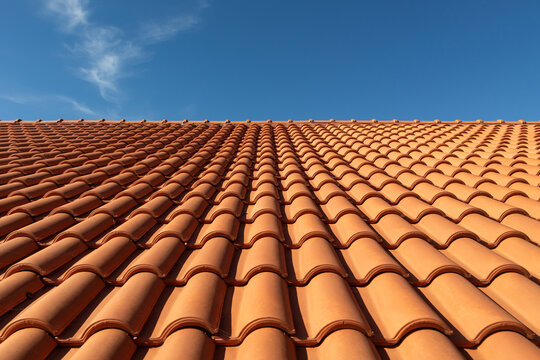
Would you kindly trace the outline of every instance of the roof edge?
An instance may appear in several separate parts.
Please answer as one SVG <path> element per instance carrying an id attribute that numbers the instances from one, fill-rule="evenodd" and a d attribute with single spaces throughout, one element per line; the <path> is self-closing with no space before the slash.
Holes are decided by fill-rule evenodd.
<path id="1" fill-rule="evenodd" d="M 220 124 L 227 123 L 276 123 L 280 124 L 289 123 L 375 123 L 399 123 L 410 124 L 414 123 L 435 124 L 535 124 L 540 122 L 540 120 L 533 121 L 517 120 L 504 120 L 500 119 L 496 120 L 461 120 L 457 119 L 452 121 L 443 121 L 438 119 L 430 120 L 420 120 L 416 119 L 410 120 L 400 120 L 396 119 L 386 120 L 368 119 L 370 120 L 362 119 L 336 120 L 335 119 L 321 120 L 308 119 L 304 120 L 273 120 L 269 119 L 265 120 L 244 120 L 232 121 L 228 119 L 224 120 L 190 120 L 186 119 L 180 120 L 148 120 L 144 119 L 138 120 L 128 120 L 124 119 L 118 120 L 107 120 L 103 119 L 95 120 L 87 120 L 83 119 L 73 120 L 65 120 L 60 118 L 56 120 L 44 120 L 40 119 L 34 120 L 24 120 L 20 119 L 10 120 L 0 120 L 0 123 L 38 122 L 49 123 L 120 123 L 124 122 L 129 123 L 194 123 L 216 123 Z"/>

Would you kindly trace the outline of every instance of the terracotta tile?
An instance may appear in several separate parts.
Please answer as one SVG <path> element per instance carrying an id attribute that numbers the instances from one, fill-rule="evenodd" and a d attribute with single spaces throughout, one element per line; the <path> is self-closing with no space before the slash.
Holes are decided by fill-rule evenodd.
<path id="1" fill-rule="evenodd" d="M 494 247 L 502 240 L 509 237 L 521 237 L 525 238 L 525 236 L 522 232 L 515 230 L 515 225 L 513 228 L 497 222 L 487 217 L 476 214 L 471 214 L 464 217 L 459 224 L 471 231 L 479 235 L 479 238 L 483 241 L 490 247 Z M 516 214 L 512 216 L 521 216 L 523 215 Z"/>
<path id="2" fill-rule="evenodd" d="M 378 222 L 383 217 L 388 214 L 392 214 L 401 215 L 398 209 L 390 205 L 388 202 L 381 198 L 377 197 L 369 197 L 366 201 L 358 206 L 360 210 L 369 220 L 372 223 Z"/>
<path id="3" fill-rule="evenodd" d="M 308 239 L 312 237 L 322 237 L 332 242 L 332 237 L 325 225 L 320 218 L 313 214 L 308 213 L 300 216 L 294 223 L 287 225 L 288 238 L 292 247 L 299 247 Z"/>
<path id="4" fill-rule="evenodd" d="M 540 264 L 537 260 L 540 255 L 540 248 L 534 244 L 524 239 L 514 237 L 510 237 L 500 242 L 499 244 L 493 251 L 513 262 L 522 266 L 532 275 L 538 279 L 540 279 Z"/>
<path id="5" fill-rule="evenodd" d="M 515 232 L 515 236 L 520 237 L 524 237 L 523 234 L 524 234 L 532 241 L 538 245 L 540 245 L 540 237 L 538 231 L 540 228 L 540 223 L 539 221 L 523 215 L 519 214 L 511 214 L 504 218 L 502 222 L 503 226 L 513 228 Z"/>
<path id="6" fill-rule="evenodd" d="M 530 198 L 536 200 L 540 200 L 540 189 L 537 187 L 528 184 L 517 182 L 510 185 L 509 186 L 511 189 L 519 191 L 524 193 Z"/>
<path id="7" fill-rule="evenodd" d="M 188 360 L 210 360 L 214 358 L 215 345 L 209 337 L 201 330 L 193 328 L 182 328 L 170 334 L 160 346 L 145 348 L 139 348 L 139 352 L 134 355 L 133 359 L 166 360 L 172 360 L 177 359 L 180 353 L 182 358 Z"/>
<path id="8" fill-rule="evenodd" d="M 239 198 L 235 196 L 229 196 L 221 200 L 220 200 L 218 204 L 214 205 L 207 213 L 205 219 L 206 222 L 211 222 L 215 220 L 217 216 L 227 213 L 232 214 L 235 218 L 239 218 L 242 213 L 244 206 L 243 201 Z"/>
<path id="9" fill-rule="evenodd" d="M 404 241 L 399 247 L 391 251 L 391 254 L 400 262 L 403 267 L 409 271 L 412 277 L 411 280 L 416 286 L 423 286 L 427 284 L 437 276 L 446 272 L 453 272 L 468 276 L 468 273 L 457 264 L 449 258 L 429 244 L 426 240 L 414 237 Z"/>
<path id="10" fill-rule="evenodd" d="M 505 203 L 521 210 L 527 215 L 532 218 L 536 220 L 540 220 L 540 206 L 539 202 L 529 198 L 525 196 L 518 195 L 514 195 L 505 200 Z"/>
<path id="11" fill-rule="evenodd" d="M 219 336 L 228 339 L 226 343 L 235 344 L 240 343 L 246 336 L 257 328 L 266 327 L 273 327 L 278 328 L 290 334 L 294 334 L 295 330 L 292 319 L 291 309 L 289 303 L 289 297 L 286 284 L 284 280 L 276 274 L 271 272 L 262 272 L 252 277 L 246 285 L 239 287 L 230 287 L 224 300 Z M 199 297 L 196 301 L 200 301 Z"/>
<path id="12" fill-rule="evenodd" d="M 406 276 L 407 272 L 399 264 L 378 242 L 370 238 L 358 238 L 346 249 L 339 250 L 341 255 L 347 268 L 351 275 L 350 281 L 356 284 L 362 285 L 370 281 L 376 275 L 383 272 L 395 272 Z"/>
<path id="13" fill-rule="evenodd" d="M 284 205 L 284 214 L 288 222 L 294 223 L 301 215 L 309 213 L 316 215 L 321 218 L 323 217 L 322 213 L 317 205 L 310 196 L 304 196 L 298 196 L 289 204 Z"/>
<path id="14" fill-rule="evenodd" d="M 203 272 L 212 272 L 223 278 L 227 277 L 233 256 L 234 252 L 234 248 L 230 240 L 223 237 L 216 237 L 206 241 L 201 248 L 184 251 L 181 257 L 176 261 L 167 278 L 167 283 L 178 285 L 183 285 L 194 275 Z M 157 243 L 154 247 L 162 241 L 172 242 L 171 238 L 164 238 Z M 167 255 L 166 251 L 163 255 Z"/>
<path id="15" fill-rule="evenodd" d="M 432 358 L 448 360 L 461 359 L 464 357 L 451 341 L 444 335 L 440 332 L 432 329 L 421 329 L 412 332 L 405 336 L 401 343 L 394 347 L 384 348 L 380 351 L 390 359 L 428 359 Z"/>
<path id="16" fill-rule="evenodd" d="M 319 343 L 327 334 L 338 329 L 348 328 L 357 329 L 369 336 L 372 332 L 363 315 L 346 281 L 339 275 L 332 273 L 322 273 L 312 278 L 306 286 L 290 288 L 290 292 L 293 304 L 298 304 L 297 308 L 293 305 L 293 313 L 296 331 L 296 342 L 308 345 Z"/>
<path id="17" fill-rule="evenodd" d="M 244 285 L 255 275 L 261 272 L 267 271 L 274 272 L 284 278 L 288 276 L 285 260 L 284 248 L 278 239 L 271 237 L 264 237 L 253 243 L 250 248 L 237 251 L 232 261 L 231 270 L 229 276 L 229 283 L 240 285 Z"/>
<path id="18" fill-rule="evenodd" d="M 245 219 L 248 222 L 254 222 L 255 218 L 262 214 L 267 213 L 273 214 L 281 218 L 281 214 L 279 201 L 275 197 L 267 195 L 268 196 L 260 196 L 254 204 L 246 206 L 246 210 Z"/>
<path id="19" fill-rule="evenodd" d="M 53 277 L 64 280 L 76 273 L 85 271 L 94 273 L 105 279 L 127 258 L 135 251 L 136 247 L 132 241 L 126 237 L 118 236 L 120 237 L 114 237 L 97 248 L 88 252 L 80 259 L 66 269 L 59 269 L 59 272 Z"/>
<path id="20" fill-rule="evenodd" d="M 113 328 L 108 328 L 99 331 L 90 336 L 86 342 L 79 348 L 72 348 L 67 354 L 61 354 L 58 348 L 51 356 L 52 359 L 59 358 L 80 359 L 78 360 L 99 358 L 102 359 L 115 359 L 126 360 L 131 359 L 137 347 L 129 335 L 129 334 L 122 330 Z"/>
<path id="21" fill-rule="evenodd" d="M 528 276 L 527 271 L 521 266 L 508 260 L 472 239 L 468 238 L 459 238 L 453 242 L 447 249 L 442 251 L 446 256 L 454 261 L 473 276 L 473 280 L 479 284 L 488 284 L 496 277 L 502 273 L 507 272 L 516 272 Z"/>
<path id="22" fill-rule="evenodd" d="M 206 200 L 210 200 L 215 193 L 216 191 L 216 187 L 210 183 L 204 182 L 189 191 L 189 193 L 183 198 L 183 202 L 194 196 L 200 196 L 204 198 Z"/>
<path id="23" fill-rule="evenodd" d="M 0 281 L 0 316 L 7 312 L 43 287 L 43 284 L 38 275 L 30 271 L 20 271 Z"/>
<path id="24" fill-rule="evenodd" d="M 361 214 L 357 207 L 352 204 L 346 197 L 342 196 L 333 196 L 326 204 L 322 204 L 321 207 L 325 215 L 328 222 L 334 223 L 341 217 L 346 214 L 352 213 L 353 214 Z"/>
<path id="25" fill-rule="evenodd" d="M 137 241 L 157 223 L 157 222 L 152 215 L 145 213 L 139 213 L 126 221 L 117 227 L 106 233 L 106 235 L 99 242 L 105 242 L 114 237 L 123 236 L 121 237 L 126 237 L 133 241 Z"/>
<path id="26" fill-rule="evenodd" d="M 32 358 L 38 360 L 45 359 L 56 346 L 56 343 L 53 338 L 44 330 L 37 328 L 24 328 L 17 331 L 0 344 L 0 350 L 4 358 L 12 360 L 23 360 Z"/>
<path id="27" fill-rule="evenodd" d="M 298 359 L 329 359 L 333 358 L 354 359 L 378 359 L 374 347 L 365 335 L 360 331 L 348 329 L 343 329 L 331 333 L 318 345 L 314 347 L 297 347 L 296 353 Z"/>
<path id="28" fill-rule="evenodd" d="M 347 247 L 355 240 L 364 237 L 368 237 L 379 240 L 379 237 L 375 231 L 367 224 L 364 221 L 358 214 L 352 213 L 348 213 L 338 218 L 336 222 L 328 225 L 338 243 L 334 246 L 341 247 Z"/>
<path id="29" fill-rule="evenodd" d="M 139 214 L 149 214 L 155 219 L 159 218 L 162 215 L 174 204 L 168 197 L 164 196 L 157 196 L 147 202 L 143 205 L 139 207 L 128 215 L 128 218 L 131 218 Z"/>
<path id="30" fill-rule="evenodd" d="M 277 199 L 280 199 L 280 194 L 279 196 L 278 190 L 276 186 L 270 183 L 264 183 L 257 188 L 252 190 L 250 193 L 250 195 L 249 199 L 250 203 L 254 203 L 258 201 L 261 197 L 266 196 L 271 196 Z M 309 196 L 311 195 L 308 189 L 305 193 Z M 283 196 L 287 195 L 284 192 Z"/>
<path id="31" fill-rule="evenodd" d="M 132 276 L 140 272 L 147 272 L 152 273 L 161 278 L 165 278 L 185 249 L 185 245 L 177 237 L 167 237 L 161 239 L 157 242 L 149 249 L 142 250 L 133 260 L 121 267 L 111 276 L 116 283 L 124 283 Z"/>
<path id="32" fill-rule="evenodd" d="M 448 191 L 446 191 L 426 182 L 422 182 L 415 185 L 412 189 L 413 191 L 429 204 L 433 205 L 436 200 L 440 198 L 447 197 L 453 197 L 454 195 Z"/>
<path id="33" fill-rule="evenodd" d="M 412 237 L 426 238 L 425 234 L 423 233 L 400 216 L 395 214 L 389 214 L 381 217 L 378 222 L 372 225 L 375 230 L 381 237 L 384 241 L 385 245 L 390 248 L 394 248 L 400 245 L 405 240 Z"/>
<path id="34" fill-rule="evenodd" d="M 96 187 L 83 193 L 81 196 L 82 197 L 89 195 L 93 195 L 103 200 L 111 198 L 117 194 L 122 190 L 121 186 L 113 182 L 109 183 L 107 183 Z"/>
<path id="35" fill-rule="evenodd" d="M 90 302 L 97 293 L 102 289 L 104 285 L 97 275 L 86 272 L 82 272 L 74 275 L 54 289 L 35 300 L 30 306 L 24 309 L 19 313 L 6 325 L 0 331 L 0 339 L 4 340 L 16 331 L 23 328 L 32 326 L 43 329 L 55 336 L 61 334 L 64 330 Z"/>
<path id="36" fill-rule="evenodd" d="M 410 191 L 406 188 L 396 183 L 389 183 L 380 190 L 380 192 L 390 203 L 394 205 L 398 203 L 403 199 L 409 197 L 419 197 L 414 192 Z"/>
<path id="37" fill-rule="evenodd" d="M 540 328 L 540 312 L 537 305 L 540 300 L 540 289 L 537 284 L 521 274 L 515 273 L 505 273 L 500 275 L 487 286 L 480 289 L 498 304 L 515 317 L 522 323 L 535 333 L 538 333 Z"/>
<path id="38" fill-rule="evenodd" d="M 93 239 L 99 235 L 103 233 L 113 226 L 115 221 L 113 217 L 107 213 L 98 213 L 98 214 L 91 216 L 67 229 L 63 231 L 56 236 L 55 241 L 58 241 L 66 237 L 75 237 L 83 241 L 87 242 Z"/>
<path id="39" fill-rule="evenodd" d="M 507 216 L 514 213 L 527 215 L 527 212 L 524 210 L 496 200 L 483 196 L 478 196 L 470 201 L 470 204 L 479 208 L 485 211 L 491 218 L 500 222 Z"/>
<path id="40" fill-rule="evenodd" d="M 249 175 L 248 177 L 249 171 L 248 173 L 240 172 L 236 172 L 236 173 L 229 175 L 231 176 L 226 176 L 227 180 L 223 183 L 223 188 L 227 188 L 228 187 L 232 184 L 237 183 L 241 184 L 245 186 L 248 186 L 249 182 Z M 272 175 L 269 173 L 262 173 L 256 178 L 260 181 L 264 180 L 266 174 Z M 276 179 L 272 176 L 266 181 L 272 181 L 269 179 Z M 253 186 L 256 187 L 258 186 Z"/>
<path id="41" fill-rule="evenodd" d="M 349 189 L 347 191 L 348 195 L 352 197 L 356 204 L 361 204 L 365 202 L 369 197 L 384 197 L 380 193 L 367 184 L 362 182 L 363 183 L 358 183 L 354 185 Z"/>
<path id="42" fill-rule="evenodd" d="M 198 225 L 198 222 L 195 217 L 189 214 L 184 213 L 174 217 L 170 222 L 160 227 L 155 233 L 152 237 L 152 242 L 154 243 L 163 238 L 168 237 L 177 237 L 185 243 L 190 239 L 192 234 L 194 233 Z"/>
<path id="43" fill-rule="evenodd" d="M 97 197 L 93 196 L 86 196 L 70 202 L 62 206 L 59 206 L 49 214 L 53 215 L 59 213 L 66 213 L 71 215 L 74 217 L 79 217 L 102 205 L 103 201 Z"/>
<path id="44" fill-rule="evenodd" d="M 191 183 L 193 179 L 193 177 L 188 173 L 184 172 L 180 172 L 179 174 L 173 175 L 165 185 L 172 184 L 177 184 L 184 187 Z"/>
<path id="45" fill-rule="evenodd" d="M 459 222 L 466 216 L 470 214 L 478 214 L 484 216 L 487 214 L 482 210 L 453 198 L 445 196 L 439 198 L 433 202 L 433 206 L 437 207 L 443 211 L 445 215 L 455 222 Z"/>
<path id="46" fill-rule="evenodd" d="M 477 360 L 490 359 L 499 360 L 511 358 L 516 359 L 540 359 L 540 349 L 520 334 L 510 331 L 502 331 L 489 335 L 477 348 L 464 349 L 471 358 Z"/>
<path id="47" fill-rule="evenodd" d="M 444 213 L 440 210 L 415 197 L 405 197 L 394 207 L 409 219 L 411 223 L 416 223 L 422 219 L 425 216 L 429 214 L 439 214 L 444 216 Z"/>
<path id="48" fill-rule="evenodd" d="M 194 196 L 182 202 L 182 204 L 172 210 L 172 212 L 167 216 L 167 220 L 170 221 L 175 217 L 181 214 L 189 214 L 194 217 L 200 217 L 208 206 L 208 201 L 200 196 Z"/>
<path id="49" fill-rule="evenodd" d="M 37 200 L 12 208 L 7 214 L 11 214 L 19 212 L 23 212 L 28 214 L 33 217 L 45 214 L 49 212 L 53 209 L 62 205 L 66 203 L 62 197 L 58 196 L 52 196 Z"/>
<path id="50" fill-rule="evenodd" d="M 165 185 L 151 195 L 149 199 L 153 199 L 157 197 L 165 196 L 172 200 L 174 200 L 182 194 L 182 192 L 186 189 L 181 184 L 175 183 L 172 183 Z"/>
<path id="51" fill-rule="evenodd" d="M 74 224 L 76 222 L 71 215 L 63 213 L 52 215 L 10 233 L 7 238 L 9 240 L 18 237 L 28 237 L 36 241 L 40 241 L 65 229 Z"/>
<path id="52" fill-rule="evenodd" d="M 313 190 L 317 191 L 321 189 L 325 184 L 332 184 L 336 185 L 338 183 L 337 182 L 333 176 L 326 170 L 322 170 L 322 171 L 318 173 L 312 178 L 310 178 L 310 184 L 313 189 Z"/>
<path id="53" fill-rule="evenodd" d="M 407 282 L 402 276 L 394 273 L 384 273 L 377 276 L 366 286 L 356 288 L 361 299 L 370 316 L 375 334 L 376 341 L 382 344 L 389 345 L 397 343 L 404 335 L 413 330 L 427 327 L 439 330 L 448 334 L 452 333 L 450 329 L 446 324 L 422 299 Z M 383 295 L 391 292 L 391 297 Z"/>
<path id="54" fill-rule="evenodd" d="M 21 195 L 16 195 L 14 196 L 9 196 L 0 200 L 0 213 L 5 213 L 13 209 L 14 208 L 20 207 L 20 205 L 27 204 L 29 201 L 25 196 Z"/>
<path id="55" fill-rule="evenodd" d="M 77 342 L 86 342 L 90 336 L 100 330 L 112 327 L 121 329 L 133 336 L 139 335 L 155 304 L 164 288 L 163 282 L 154 273 L 142 272 L 134 275 L 122 286 L 103 293 L 81 313 L 79 317 L 74 321 L 63 332 L 60 338 Z M 72 276 L 58 287 L 59 288 L 74 278 L 84 273 L 79 273 Z"/>
<path id="56" fill-rule="evenodd" d="M 199 233 L 194 241 L 195 244 L 200 245 L 204 244 L 206 240 L 216 237 L 225 237 L 231 241 L 235 240 L 238 233 L 239 228 L 240 224 L 239 220 L 232 214 L 228 213 L 224 213 L 217 216 L 211 223 L 204 224 L 201 228 Z"/>
<path id="57" fill-rule="evenodd" d="M 283 199 L 284 203 L 289 204 L 299 196 L 303 196 L 314 197 L 313 193 L 309 190 L 306 184 L 307 183 L 294 183 L 287 189 L 282 192 Z M 265 185 L 269 186 L 267 185 L 273 186 L 270 184 L 265 184 Z"/>
<path id="58" fill-rule="evenodd" d="M 121 196 L 110 201 L 96 209 L 91 212 L 90 216 L 103 213 L 104 214 L 108 214 L 114 218 L 118 218 L 124 215 L 137 206 L 137 201 L 133 197 L 129 196 Z"/>
<path id="59" fill-rule="evenodd" d="M 293 284 L 302 285 L 308 282 L 311 278 L 319 273 L 326 272 L 333 272 L 344 277 L 348 276 L 345 270 L 342 266 L 331 244 L 325 238 L 313 237 L 303 243 L 301 247 L 296 249 L 291 249 L 287 256 L 289 272 L 289 279 Z"/>
<path id="60" fill-rule="evenodd" d="M 513 330 L 530 336 L 530 331 L 522 324 L 485 295 L 473 285 L 458 274 L 447 273 L 438 276 L 426 287 L 420 289 L 427 299 L 456 330 L 453 335 L 453 341 L 459 346 L 469 346 L 478 344 L 492 332 L 504 330 Z"/>
<path id="61" fill-rule="evenodd" d="M 239 198 L 239 199 L 243 199 L 245 198 L 247 193 L 247 189 L 245 185 L 238 183 L 234 183 L 231 185 L 226 186 L 223 191 L 216 195 L 215 200 L 216 202 L 220 202 L 227 197 L 233 196 Z"/>
<path id="62" fill-rule="evenodd" d="M 258 329 L 251 332 L 240 345 L 234 346 L 223 346 L 217 347 L 215 357 L 225 359 L 269 359 L 291 359 L 295 359 L 294 350 L 294 346 L 291 340 L 281 330 L 267 327 Z"/>
<path id="63" fill-rule="evenodd" d="M 3 236 L 13 231 L 23 227 L 32 223 L 32 217 L 26 213 L 17 213 L 13 214 L 0 217 L 0 236 Z"/>
<path id="64" fill-rule="evenodd" d="M 71 260 L 88 248 L 86 246 L 80 239 L 67 237 L 45 248 L 40 250 L 9 267 L 5 275 L 8 276 L 17 272 L 26 270 L 33 271 L 40 275 L 46 275 L 67 262 Z"/>
<path id="65" fill-rule="evenodd" d="M 437 214 L 424 216 L 415 226 L 421 230 L 424 233 L 429 236 L 429 238 L 435 242 L 438 247 L 445 248 L 453 241 L 458 238 L 465 237 L 469 237 L 473 239 L 477 239 L 477 235 L 473 232 L 466 229 L 456 224 L 444 217 Z"/>

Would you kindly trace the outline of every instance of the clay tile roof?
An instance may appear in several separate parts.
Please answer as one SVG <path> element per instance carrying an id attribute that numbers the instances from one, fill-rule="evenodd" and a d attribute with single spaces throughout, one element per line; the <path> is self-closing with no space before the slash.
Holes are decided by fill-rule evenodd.
<path id="1" fill-rule="evenodd" d="M 337 120 L 212 122 L 208 121 L 75 121 L 61 120 L 0 122 L 0 358 L 5 359 L 203 359 L 267 358 L 272 359 L 540 359 L 540 124 L 497 121 L 459 121 Z"/>

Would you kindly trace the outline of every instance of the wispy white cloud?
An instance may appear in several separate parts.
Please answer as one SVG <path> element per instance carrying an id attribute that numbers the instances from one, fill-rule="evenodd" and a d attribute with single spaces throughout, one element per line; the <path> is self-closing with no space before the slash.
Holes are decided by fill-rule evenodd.
<path id="1" fill-rule="evenodd" d="M 60 95 L 56 95 L 53 97 L 55 97 L 60 101 L 70 104 L 74 109 L 79 111 L 85 114 L 92 115 L 96 115 L 96 112 L 91 109 L 85 105 L 79 102 L 72 98 L 66 96 Z"/>
<path id="2" fill-rule="evenodd" d="M 86 60 L 83 66 L 80 67 L 80 74 L 83 79 L 97 86 L 102 97 L 106 100 L 114 102 L 119 91 L 117 83 L 120 78 L 126 75 L 125 68 L 131 61 L 142 58 L 142 49 L 137 45 L 124 39 L 120 30 L 114 27 L 93 27 L 87 29 L 73 48 L 74 52 L 82 58 Z"/>
<path id="3" fill-rule="evenodd" d="M 7 101 L 18 104 L 47 103 L 64 103 L 70 105 L 74 109 L 84 114 L 89 115 L 96 115 L 96 112 L 87 106 L 80 102 L 68 96 L 55 94 L 51 95 L 40 95 L 28 94 L 26 95 L 0 95 L 0 98 Z"/>
<path id="4" fill-rule="evenodd" d="M 146 46 L 169 40 L 181 32 L 192 28 L 200 22 L 199 14 L 202 9 L 208 7 L 208 0 L 198 0 L 191 12 L 182 14 L 165 21 L 153 21 L 141 25 L 140 34 L 132 39 L 127 38 L 123 32 L 116 27 L 100 25 L 89 20 L 88 0 L 44 0 L 47 11 L 65 23 L 64 30 L 75 37 L 75 41 L 68 46 L 82 63 L 78 69 L 80 77 L 97 87 L 102 98 L 110 102 L 116 103 L 121 92 L 118 84 L 120 79 L 129 75 L 127 68 L 132 64 L 141 61 L 147 57 Z"/>
<path id="5" fill-rule="evenodd" d="M 59 16 L 62 21 L 64 21 L 65 26 L 66 30 L 70 30 L 79 25 L 83 25 L 88 23 L 87 16 L 88 18 L 87 0 L 48 0 L 46 4 L 47 10 Z"/>
<path id="6" fill-rule="evenodd" d="M 18 96 L 4 95 L 0 95 L 0 98 L 13 103 L 20 104 L 24 104 L 29 102 L 28 99 L 28 98 Z"/>
<path id="7" fill-rule="evenodd" d="M 188 14 L 186 15 L 182 15 L 171 19 L 167 21 L 146 23 L 142 27 L 142 40 L 148 43 L 156 43 L 168 40 L 174 37 L 178 32 L 189 30 L 199 23 L 200 20 L 198 16 L 194 14 Z"/>

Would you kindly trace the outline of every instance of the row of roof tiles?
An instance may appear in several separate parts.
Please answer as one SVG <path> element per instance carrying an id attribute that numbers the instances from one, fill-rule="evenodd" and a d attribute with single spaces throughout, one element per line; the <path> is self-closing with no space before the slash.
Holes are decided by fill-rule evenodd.
<path id="1" fill-rule="evenodd" d="M 463 153 L 462 157 L 429 152 L 429 141 L 462 141 L 500 131 L 494 127 L 438 130 L 423 124 L 400 130 L 401 124 L 374 128 L 370 125 L 329 123 L 297 126 L 187 125 L 174 129 L 151 126 L 140 133 L 136 131 L 108 151 L 89 148 L 68 152 L 52 151 L 44 161 L 30 140 L 26 145 L 7 138 L 0 185 L 1 235 L 0 251 L 2 312 L 0 338 L 6 346 L 17 340 L 36 347 L 61 345 L 74 348 L 67 353 L 81 354 L 111 330 L 119 345 L 138 355 L 162 354 L 170 338 L 196 341 L 207 354 L 240 354 L 257 335 L 271 330 L 283 354 L 316 357 L 326 349 L 325 341 L 343 336 L 372 355 L 396 356 L 426 342 L 425 348 L 448 345 L 444 353 L 486 354 L 497 349 L 495 337 L 507 346 L 502 351 L 533 352 L 538 336 L 539 271 L 537 185 L 539 161 L 521 152 L 513 159 L 504 152 Z M 74 146 L 77 136 L 50 147 Z M 415 145 L 407 141 L 408 132 L 415 135 Z"/>

